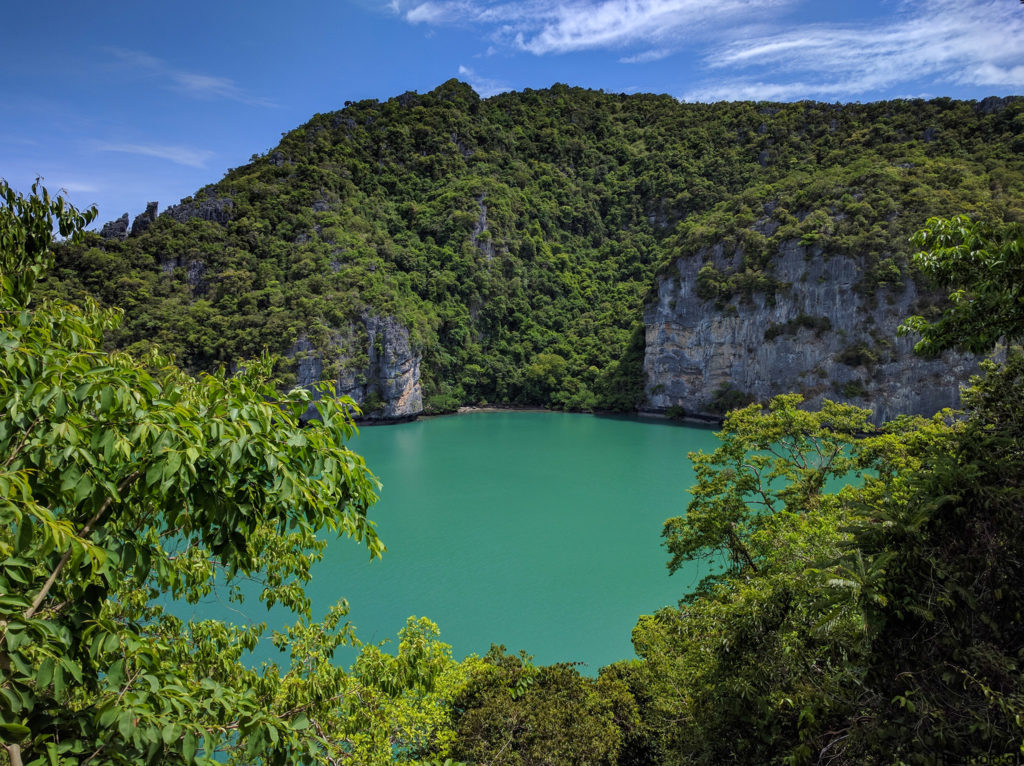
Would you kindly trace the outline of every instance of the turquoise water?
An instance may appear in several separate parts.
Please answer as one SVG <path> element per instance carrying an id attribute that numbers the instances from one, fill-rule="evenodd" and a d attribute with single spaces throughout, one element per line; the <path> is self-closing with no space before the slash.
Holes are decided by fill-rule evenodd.
<path id="1" fill-rule="evenodd" d="M 633 656 L 630 634 L 638 616 L 676 602 L 705 573 L 694 570 L 668 575 L 659 531 L 665 518 L 684 511 L 693 477 L 686 451 L 716 447 L 712 430 L 652 422 L 557 413 L 506 412 L 426 419 L 402 425 L 364 428 L 352 444 L 383 483 L 380 500 L 371 513 L 389 550 L 382 559 L 370 563 L 351 541 L 332 543 L 310 586 L 315 612 L 345 596 L 361 640 L 393 638 L 411 614 L 434 620 L 457 657 L 485 652 L 493 641 L 534 655 L 537 662 L 582 661 L 593 671 L 609 662 Z"/>
<path id="2" fill-rule="evenodd" d="M 365 549 L 348 539 L 332 540 L 307 589 L 317 618 L 339 599 L 347 598 L 358 637 L 365 642 L 394 639 L 411 614 L 432 619 L 457 658 L 486 652 L 492 642 L 533 655 L 537 663 L 583 662 L 582 672 L 593 675 L 601 665 L 634 656 L 630 636 L 638 616 L 675 603 L 707 573 L 696 564 L 669 577 L 660 535 L 664 519 L 684 513 L 694 479 L 687 451 L 714 449 L 718 443 L 711 430 L 656 421 L 544 412 L 499 412 L 432 418 L 400 425 L 364 427 L 350 445 L 384 484 L 371 514 L 388 549 L 383 558 L 369 563 Z M 268 614 L 253 597 L 243 608 L 215 601 L 183 610 L 182 617 L 267 621 L 273 629 L 293 620 L 283 609 Z M 253 660 L 286 660 L 266 641 Z M 342 651 L 337 658 L 346 664 L 354 658 L 354 651 Z"/>

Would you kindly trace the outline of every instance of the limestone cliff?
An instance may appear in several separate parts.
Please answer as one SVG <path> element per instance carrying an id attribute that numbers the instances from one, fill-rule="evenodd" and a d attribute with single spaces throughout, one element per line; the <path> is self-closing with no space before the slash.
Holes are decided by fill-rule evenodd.
<path id="1" fill-rule="evenodd" d="M 413 349 L 408 329 L 393 317 L 364 314 L 361 323 L 352 325 L 343 333 L 335 333 L 325 350 L 317 350 L 305 335 L 299 338 L 291 351 L 297 362 L 298 385 L 308 387 L 326 378 L 335 380 L 335 394 L 350 397 L 361 407 L 365 419 L 379 421 L 411 420 L 423 412 L 420 378 L 421 354 Z"/>
<path id="2" fill-rule="evenodd" d="M 130 236 L 135 237 L 139 236 L 148 229 L 157 218 L 158 202 L 152 201 L 147 203 L 145 211 L 136 216 L 131 226 Z"/>
<path id="3" fill-rule="evenodd" d="M 738 268 L 743 252 L 725 253 L 720 245 L 679 259 L 657 280 L 656 291 L 645 307 L 645 395 L 648 408 L 657 412 L 680 407 L 687 415 L 716 416 L 730 405 L 767 399 L 782 392 L 801 392 L 812 407 L 827 398 L 873 409 L 876 423 L 904 414 L 930 415 L 943 408 L 958 406 L 961 386 L 978 370 L 976 357 L 953 353 L 929 362 L 912 354 L 913 339 L 896 336 L 897 325 L 920 306 L 921 295 L 913 280 L 905 276 L 881 289 L 868 292 L 856 289 L 865 265 L 856 258 L 824 253 L 820 246 L 805 247 L 792 240 L 783 242 L 773 263 L 773 276 L 783 285 L 776 291 L 734 296 L 726 300 L 703 300 L 698 294 L 698 272 L 707 261 L 722 269 Z"/>
<path id="4" fill-rule="evenodd" d="M 100 236 L 105 239 L 123 240 L 128 237 L 129 225 L 129 214 L 126 212 L 118 219 L 106 222 L 100 230 Z"/>
<path id="5" fill-rule="evenodd" d="M 167 208 L 162 215 L 167 216 L 181 223 L 185 223 L 191 219 L 196 218 L 223 224 L 229 222 L 234 206 L 234 202 L 230 197 L 214 195 L 212 191 L 207 190 L 205 194 L 201 193 L 192 198 L 184 200 Z"/>

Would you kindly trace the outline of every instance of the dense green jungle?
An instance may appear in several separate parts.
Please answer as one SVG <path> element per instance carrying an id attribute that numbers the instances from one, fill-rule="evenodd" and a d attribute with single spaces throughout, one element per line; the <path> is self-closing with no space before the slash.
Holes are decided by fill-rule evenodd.
<path id="1" fill-rule="evenodd" d="M 10 766 L 83 763 L 388 764 L 1015 764 L 1024 758 L 1024 226 L 1024 100 L 907 101 L 866 104 L 681 104 L 666 96 L 613 95 L 561 86 L 482 99 L 454 80 L 429 93 L 347 105 L 284 136 L 278 146 L 123 237 L 86 231 L 96 211 L 79 212 L 38 185 L 23 195 L 0 181 L 0 740 Z M 365 461 L 346 445 L 354 430 L 352 401 L 296 388 L 296 346 L 302 337 L 337 368 L 364 365 L 359 327 L 368 314 L 398 318 L 422 354 L 426 405 L 435 412 L 481 401 L 578 409 L 633 409 L 642 403 L 642 306 L 659 270 L 714 243 L 743 243 L 744 261 L 734 269 L 702 271 L 705 299 L 786 290 L 771 270 L 778 244 L 793 239 L 868 256 L 859 289 L 868 294 L 908 271 L 937 296 L 904 324 L 924 355 L 955 348 L 996 355 L 963 396 L 963 410 L 873 425 L 868 410 L 837 402 L 806 410 L 799 395 L 783 395 L 726 413 L 716 451 L 691 454 L 697 477 L 684 515 L 666 520 L 663 535 L 669 572 L 698 559 L 712 572 L 676 606 L 639 618 L 632 636 L 637 656 L 584 677 L 572 663 L 542 666 L 501 646 L 458 662 L 429 618 L 411 618 L 393 646 L 360 642 L 343 603 L 315 616 L 303 587 L 331 535 L 348 537 L 372 557 L 386 554 L 371 519 L 378 485 Z M 263 629 L 180 619 L 164 609 L 168 597 L 194 602 L 216 591 L 236 601 L 253 580 L 264 603 L 292 609 L 296 622 L 271 637 L 283 661 L 252 668 L 244 661 Z M 350 668 L 331 661 L 343 644 L 360 651 Z"/>
<path id="2" fill-rule="evenodd" d="M 93 237 L 61 253 L 47 291 L 74 300 L 86 294 L 125 310 L 125 321 L 109 342 L 138 354 L 155 345 L 192 373 L 271 351 L 285 361 L 278 373 L 290 380 L 300 337 L 324 359 L 323 378 L 367 366 L 366 315 L 394 317 L 411 331 L 411 345 L 421 353 L 425 411 L 442 412 L 483 401 L 578 410 L 633 410 L 642 404 L 643 302 L 659 269 L 717 243 L 743 248 L 743 263 L 721 272 L 710 265 L 701 275 L 701 292 L 711 299 L 787 288 L 773 275 L 772 258 L 789 239 L 825 247 L 826 255 L 854 253 L 867 257 L 859 289 L 869 295 L 902 279 L 912 250 L 907 238 L 929 217 L 967 214 L 995 221 L 1024 219 L 1024 101 L 1010 99 L 971 103 L 945 99 L 864 104 L 764 103 L 682 104 L 667 96 L 609 94 L 559 85 L 481 99 L 466 85 L 453 80 L 426 94 L 408 93 L 385 102 L 365 101 L 314 118 L 283 137 L 279 145 L 168 211 L 124 240 Z M 372 391 L 361 404 L 370 412 L 379 404 Z"/>

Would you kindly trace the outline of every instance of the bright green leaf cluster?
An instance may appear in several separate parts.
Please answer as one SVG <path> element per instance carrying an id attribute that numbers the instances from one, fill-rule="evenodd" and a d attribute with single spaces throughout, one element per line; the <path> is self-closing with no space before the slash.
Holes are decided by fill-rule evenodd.
<path id="1" fill-rule="evenodd" d="M 103 332 L 115 328 L 120 316 L 87 300 L 81 308 L 52 300 L 30 305 L 32 283 L 52 262 L 52 231 L 73 236 L 88 219 L 38 190 L 26 198 L 1 185 L 0 330 L 0 669 L 0 722 L 11 763 L 208 763 L 224 748 L 269 763 L 311 762 L 330 744 L 330 737 L 305 710 L 275 707 L 276 691 L 269 695 L 238 662 L 242 651 L 253 646 L 261 629 L 202 623 L 185 626 L 162 610 L 163 594 L 193 601 L 242 577 L 264 582 L 263 601 L 282 603 L 309 619 L 309 602 L 302 589 L 324 544 L 316 537 L 322 530 L 355 538 L 375 557 L 385 550 L 367 516 L 378 484 L 361 459 L 344 445 L 354 432 L 352 402 L 325 397 L 316 402 L 319 419 L 301 420 L 311 401 L 308 391 L 278 392 L 267 357 L 249 363 L 234 377 L 220 372 L 191 379 L 154 354 L 141 361 L 102 349 Z"/>

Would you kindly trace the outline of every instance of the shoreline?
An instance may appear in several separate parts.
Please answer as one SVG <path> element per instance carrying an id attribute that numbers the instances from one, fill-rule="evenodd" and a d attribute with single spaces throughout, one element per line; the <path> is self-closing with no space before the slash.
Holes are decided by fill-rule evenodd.
<path id="1" fill-rule="evenodd" d="M 554 410 L 542 407 L 522 405 L 485 404 L 461 406 L 454 411 L 434 413 L 422 413 L 418 415 L 386 420 L 377 419 L 362 421 L 358 425 L 392 425 L 426 419 L 481 413 L 523 412 L 536 413 L 554 413 L 588 415 L 599 417 L 606 417 L 645 420 L 657 423 L 711 427 L 721 427 L 724 418 L 713 416 L 689 415 L 673 418 L 662 412 L 647 410 L 639 410 L 628 413 L 608 410 L 582 411 L 572 411 Z"/>
<path id="2" fill-rule="evenodd" d="M 504 412 L 511 411 L 548 413 L 557 411 L 546 408 L 540 407 L 508 405 L 484 404 L 486 405 L 473 405 L 461 406 L 452 413 L 442 413 L 446 415 L 450 414 L 453 415 L 477 413 L 490 412 Z"/>

